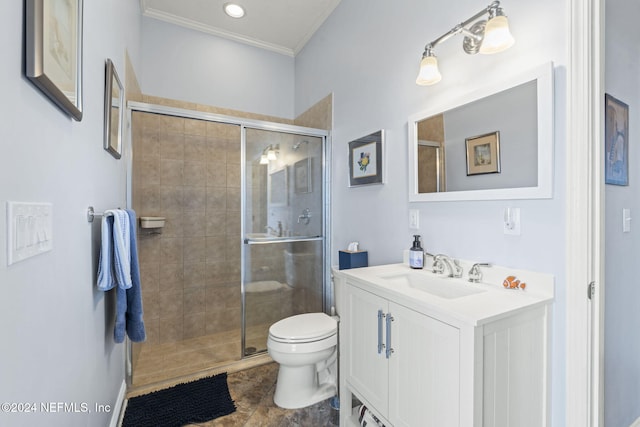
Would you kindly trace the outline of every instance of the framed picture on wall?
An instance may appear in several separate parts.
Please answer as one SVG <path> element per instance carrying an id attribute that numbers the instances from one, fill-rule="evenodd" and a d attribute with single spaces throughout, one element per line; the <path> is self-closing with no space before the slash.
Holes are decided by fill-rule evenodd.
<path id="1" fill-rule="evenodd" d="M 500 173 L 501 169 L 500 158 L 499 131 L 494 132 L 465 139 L 466 147 L 467 176 L 483 174 Z"/>
<path id="2" fill-rule="evenodd" d="M 311 176 L 311 159 L 310 157 L 297 161 L 294 165 L 294 175 L 295 193 L 309 193 L 312 191 Z"/>
<path id="3" fill-rule="evenodd" d="M 48 97 L 64 112 L 77 121 L 82 120 L 82 34 L 83 0 L 26 0 L 25 73 L 32 83 Z"/>
<path id="4" fill-rule="evenodd" d="M 628 149 L 629 127 L 629 116 L 628 105 L 608 94 L 605 94 L 605 184 L 628 186 Z"/>
<path id="5" fill-rule="evenodd" d="M 122 140 L 124 116 L 124 89 L 116 71 L 114 64 L 110 59 L 106 59 L 105 84 L 104 115 L 104 149 L 117 159 L 120 159 L 122 154 Z"/>
<path id="6" fill-rule="evenodd" d="M 349 147 L 349 187 L 374 184 L 384 184 L 384 176 L 383 172 L 384 164 L 383 154 L 384 134 L 383 129 L 348 143 Z"/>

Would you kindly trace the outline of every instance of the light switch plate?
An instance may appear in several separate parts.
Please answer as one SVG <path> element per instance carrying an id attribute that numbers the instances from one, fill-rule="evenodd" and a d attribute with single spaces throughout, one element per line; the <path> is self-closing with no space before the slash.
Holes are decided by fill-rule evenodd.
<path id="1" fill-rule="evenodd" d="M 631 230 L 631 210 L 628 208 L 623 208 L 623 233 L 629 233 Z"/>
<path id="2" fill-rule="evenodd" d="M 7 201 L 7 266 L 39 254 L 45 252 L 52 250 L 53 235 L 52 230 L 52 204 L 48 203 L 28 203 Z"/>
<path id="3" fill-rule="evenodd" d="M 409 212 L 409 228 L 414 230 L 418 230 L 419 228 L 419 210 L 415 209 L 410 209 Z"/>

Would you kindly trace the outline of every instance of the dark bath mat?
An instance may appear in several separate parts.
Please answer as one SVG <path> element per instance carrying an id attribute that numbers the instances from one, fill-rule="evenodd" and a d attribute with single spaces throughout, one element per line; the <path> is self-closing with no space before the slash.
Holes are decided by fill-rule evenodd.
<path id="1" fill-rule="evenodd" d="M 197 380 L 192 382 L 179 384 L 175 386 L 129 399 L 123 420 L 122 427 L 178 427 L 191 423 L 205 422 L 232 413 L 237 409 L 230 395 L 227 383 L 227 372 L 218 375 Z"/>

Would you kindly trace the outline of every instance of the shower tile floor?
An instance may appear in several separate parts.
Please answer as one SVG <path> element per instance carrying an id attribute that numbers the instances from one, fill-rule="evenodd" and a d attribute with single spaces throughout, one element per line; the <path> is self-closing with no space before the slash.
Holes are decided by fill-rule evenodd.
<path id="1" fill-rule="evenodd" d="M 291 410 L 279 408 L 273 402 L 278 369 L 278 365 L 272 361 L 262 365 L 228 374 L 228 384 L 231 396 L 236 405 L 237 409 L 234 413 L 205 423 L 187 424 L 188 427 L 290 427 L 334 427 L 339 425 L 339 411 L 332 409 L 328 399 L 306 408 Z M 145 390 L 145 393 L 161 389 L 160 388 Z M 189 378 L 182 381 L 188 381 L 196 378 Z"/>
<path id="2" fill-rule="evenodd" d="M 241 339 L 239 331 L 231 331 L 168 343 L 156 344 L 141 343 L 139 355 L 134 359 L 132 385 L 135 388 L 158 384 L 207 370 L 216 369 L 231 364 L 240 360 Z M 258 325 L 247 329 L 246 346 L 266 350 L 266 341 L 269 325 Z"/>

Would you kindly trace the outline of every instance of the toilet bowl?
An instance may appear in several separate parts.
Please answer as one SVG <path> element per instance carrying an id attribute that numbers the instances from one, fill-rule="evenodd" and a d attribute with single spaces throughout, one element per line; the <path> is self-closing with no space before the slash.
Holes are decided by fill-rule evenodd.
<path id="1" fill-rule="evenodd" d="M 306 407 L 334 396 L 337 390 L 337 320 L 323 313 L 305 313 L 283 319 L 273 324 L 269 329 L 267 344 L 268 353 L 279 365 L 274 401 L 277 406 L 288 409 L 294 409 Z"/>

